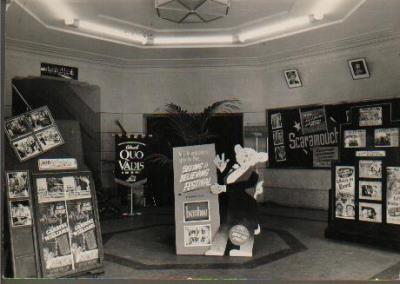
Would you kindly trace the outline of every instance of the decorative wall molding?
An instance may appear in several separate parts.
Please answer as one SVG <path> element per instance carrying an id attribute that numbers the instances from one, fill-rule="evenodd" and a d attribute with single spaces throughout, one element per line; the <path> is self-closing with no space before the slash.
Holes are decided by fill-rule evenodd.
<path id="1" fill-rule="evenodd" d="M 79 61 L 95 64 L 125 69 L 156 68 L 179 68 L 202 67 L 260 67 L 276 63 L 287 62 L 301 58 L 305 58 L 350 50 L 355 48 L 380 45 L 400 39 L 400 33 L 389 30 L 384 30 L 377 32 L 365 34 L 354 37 L 341 40 L 327 42 L 290 51 L 278 52 L 266 56 L 256 57 L 209 58 L 192 58 L 184 59 L 180 58 L 160 59 L 129 59 L 104 55 L 34 42 L 8 37 L 6 39 L 6 50 L 23 52 L 46 56 Z"/>

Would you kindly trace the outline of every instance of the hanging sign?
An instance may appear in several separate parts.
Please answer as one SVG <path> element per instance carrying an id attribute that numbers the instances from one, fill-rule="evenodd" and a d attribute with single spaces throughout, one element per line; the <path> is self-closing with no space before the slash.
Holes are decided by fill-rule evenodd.
<path id="1" fill-rule="evenodd" d="M 215 145 L 213 144 L 194 146 L 173 148 L 174 181 L 175 203 L 176 243 L 176 251 L 178 255 L 204 255 L 205 251 L 210 248 L 213 237 L 219 228 L 220 223 L 218 195 L 212 194 L 209 187 L 217 182 L 216 168 L 213 162 L 215 155 Z"/>
<path id="2" fill-rule="evenodd" d="M 123 136 L 115 136 L 116 153 L 115 162 L 115 177 L 120 180 L 130 183 L 135 183 L 146 178 L 144 171 L 144 161 L 146 154 L 146 136 Z"/>

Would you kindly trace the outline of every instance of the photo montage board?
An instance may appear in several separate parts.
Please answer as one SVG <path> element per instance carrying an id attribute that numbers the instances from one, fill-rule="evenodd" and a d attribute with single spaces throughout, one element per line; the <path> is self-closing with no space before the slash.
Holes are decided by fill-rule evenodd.
<path id="1" fill-rule="evenodd" d="M 35 190 L 36 218 L 37 234 L 42 276 L 46 278 L 57 278 L 90 271 L 101 268 L 103 264 L 103 251 L 94 182 L 90 172 L 82 171 L 39 174 L 33 174 L 33 185 Z"/>
<path id="2" fill-rule="evenodd" d="M 219 204 L 218 195 L 212 194 L 209 187 L 217 182 L 217 175 L 216 168 L 213 161 L 215 157 L 215 144 L 204 145 L 173 148 L 174 185 L 175 199 L 175 217 L 176 239 L 176 253 L 179 255 L 202 255 L 210 248 L 213 238 L 220 227 Z"/>
<path id="3" fill-rule="evenodd" d="M 5 132 L 14 151 L 20 162 L 24 162 L 41 154 L 64 144 L 64 141 L 56 124 L 50 111 L 46 105 L 23 114 L 10 118 L 5 121 Z"/>
<path id="4" fill-rule="evenodd" d="M 352 108 L 359 106 L 366 106 L 362 111 L 357 113 L 361 115 L 361 126 L 353 129 L 349 128 L 349 132 L 346 133 L 350 144 L 348 148 L 359 148 L 365 143 L 363 130 L 373 127 L 384 128 L 375 133 L 381 148 L 389 144 L 395 146 L 398 142 L 395 138 L 391 138 L 396 132 L 392 129 L 378 126 L 385 119 L 385 111 L 380 112 L 379 105 L 390 103 L 394 109 L 400 109 L 400 98 L 394 98 L 392 99 L 344 103 L 329 105 L 311 105 L 267 110 L 267 116 L 268 140 L 267 144 L 269 155 L 269 160 L 268 167 L 272 168 L 315 169 L 331 169 L 331 162 L 339 159 L 339 152 L 342 148 L 340 144 L 340 125 L 352 122 Z M 400 112 L 394 112 L 391 120 L 400 120 Z M 382 113 L 382 117 L 378 116 Z"/>
<path id="5" fill-rule="evenodd" d="M 380 104 L 371 104 L 352 107 L 351 112 L 351 121 L 340 125 L 340 159 L 334 163 L 332 170 L 332 188 L 330 197 L 328 229 L 324 232 L 327 237 L 338 239 L 350 240 L 400 249 L 400 150 L 399 143 L 400 121 L 393 119 L 393 104 L 385 102 Z"/>
<path id="6" fill-rule="evenodd" d="M 35 244 L 35 231 L 32 204 L 32 196 L 30 178 L 28 171 L 19 170 L 17 171 L 5 171 L 6 183 L 6 201 L 8 209 L 11 252 L 12 256 L 13 278 L 36 278 L 38 275 L 38 261 Z"/>

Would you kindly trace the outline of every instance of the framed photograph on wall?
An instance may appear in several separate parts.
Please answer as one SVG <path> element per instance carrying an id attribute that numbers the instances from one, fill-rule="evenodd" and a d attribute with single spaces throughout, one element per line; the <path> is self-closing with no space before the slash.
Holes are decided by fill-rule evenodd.
<path id="1" fill-rule="evenodd" d="M 372 200 L 374 200 L 378 201 L 382 200 L 382 182 L 378 181 L 359 181 L 359 199 Z"/>
<path id="2" fill-rule="evenodd" d="M 289 88 L 295 88 L 302 87 L 302 84 L 301 79 L 299 75 L 299 73 L 297 69 L 292 69 L 288 70 L 285 70 L 284 73 L 285 78 Z"/>
<path id="3" fill-rule="evenodd" d="M 372 203 L 360 202 L 359 205 L 359 220 L 362 221 L 380 223 L 382 222 L 382 205 L 377 203 Z"/>
<path id="4" fill-rule="evenodd" d="M 387 128 L 385 129 L 375 129 L 374 134 L 374 143 L 376 147 L 399 147 L 399 128 Z"/>
<path id="5" fill-rule="evenodd" d="M 359 58 L 357 59 L 353 59 L 348 61 L 349 66 L 353 80 L 363 79 L 371 77 L 370 76 L 370 75 L 367 64 L 365 58 Z"/>
<path id="6" fill-rule="evenodd" d="M 359 111 L 359 126 L 362 127 L 375 126 L 379 126 L 383 124 L 383 108 L 380 106 L 372 106 L 374 107 L 360 108 Z"/>
<path id="7" fill-rule="evenodd" d="M 359 177 L 362 178 L 366 178 L 377 179 L 382 178 L 382 161 L 380 160 L 360 160 L 359 163 Z"/>
<path id="8" fill-rule="evenodd" d="M 30 186 L 29 175 L 28 171 L 9 171 L 11 172 L 6 172 L 6 178 L 7 184 L 8 196 L 10 199 L 19 198 L 28 198 L 29 196 L 29 190 Z"/>
<path id="9" fill-rule="evenodd" d="M 345 130 L 344 133 L 344 137 L 343 139 L 345 148 L 362 148 L 366 147 L 366 130 Z"/>

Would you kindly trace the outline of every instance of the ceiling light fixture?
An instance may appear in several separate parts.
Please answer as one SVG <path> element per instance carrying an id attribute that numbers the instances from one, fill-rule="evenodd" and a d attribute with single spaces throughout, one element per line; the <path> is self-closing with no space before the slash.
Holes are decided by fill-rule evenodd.
<path id="1" fill-rule="evenodd" d="M 163 19 L 171 21 L 177 23 L 205 23 L 213 21 L 227 16 L 230 6 L 230 0 L 155 0 L 155 6 L 158 16 Z"/>
<path id="2" fill-rule="evenodd" d="M 108 36 L 116 38 L 140 43 L 144 46 L 147 42 L 147 37 L 140 33 L 133 32 L 125 30 L 114 28 L 108 26 L 95 23 L 87 21 L 79 21 L 79 28 L 86 31 L 97 34 L 102 35 Z"/>
<path id="3" fill-rule="evenodd" d="M 308 16 L 294 18 L 285 20 L 275 23 L 263 26 L 239 33 L 238 37 L 240 42 L 243 43 L 248 42 L 246 41 L 257 39 L 262 37 L 271 36 L 277 35 L 278 33 L 287 32 L 295 29 L 304 27 L 310 24 L 310 20 Z"/>
<path id="4" fill-rule="evenodd" d="M 167 46 L 170 45 L 188 46 L 199 45 L 216 45 L 221 44 L 219 45 L 233 44 L 233 36 L 229 35 L 201 35 L 195 36 L 191 35 L 181 36 L 166 36 L 160 35 L 153 38 L 153 45 Z"/>

